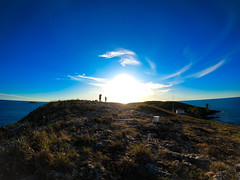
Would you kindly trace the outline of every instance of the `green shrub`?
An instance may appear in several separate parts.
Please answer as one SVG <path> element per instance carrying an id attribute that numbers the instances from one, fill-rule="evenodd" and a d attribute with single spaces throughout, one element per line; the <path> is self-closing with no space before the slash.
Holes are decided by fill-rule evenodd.
<path id="1" fill-rule="evenodd" d="M 33 132 L 33 135 L 30 140 L 31 147 L 35 150 L 33 151 L 48 151 L 50 146 L 50 142 L 47 134 L 45 131 L 37 131 Z"/>
<path id="2" fill-rule="evenodd" d="M 87 147 L 84 147 L 81 152 L 83 155 L 89 155 L 91 152 L 91 148 Z"/>
<path id="3" fill-rule="evenodd" d="M 109 117 L 95 117 L 90 120 L 94 122 L 96 123 L 103 124 L 111 124 L 113 120 L 112 116 L 107 116 Z"/>
<path id="4" fill-rule="evenodd" d="M 227 170 L 229 168 L 222 162 L 213 162 L 211 165 L 212 172 L 213 171 L 215 172 Z"/>
<path id="5" fill-rule="evenodd" d="M 193 180 L 198 179 L 199 175 L 200 174 L 196 171 L 192 170 L 188 173 L 190 179 L 195 179 Z"/>
<path id="6" fill-rule="evenodd" d="M 75 135 L 73 138 L 74 138 L 73 142 L 74 140 L 74 145 L 78 147 L 85 145 L 91 146 L 89 145 L 95 145 L 97 141 L 96 137 L 94 137 L 88 133 L 86 134 Z"/>
<path id="7" fill-rule="evenodd" d="M 152 155 L 150 147 L 147 146 L 143 144 L 139 144 L 132 146 L 130 151 L 130 153 L 133 157 L 133 158 L 135 161 L 136 162 L 143 165 L 144 164 L 148 162 L 152 162 L 153 160 L 153 155 Z"/>
<path id="8" fill-rule="evenodd" d="M 124 143 L 122 141 L 118 140 L 114 141 L 111 141 L 111 143 L 109 147 L 109 149 L 113 152 L 119 153 L 119 151 L 124 151 L 125 149 Z"/>

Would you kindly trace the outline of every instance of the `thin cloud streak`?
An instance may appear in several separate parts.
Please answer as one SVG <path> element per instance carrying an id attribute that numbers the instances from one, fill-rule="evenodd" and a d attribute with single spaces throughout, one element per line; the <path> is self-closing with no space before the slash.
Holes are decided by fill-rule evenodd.
<path id="1" fill-rule="evenodd" d="M 80 75 L 74 76 L 68 75 L 68 77 L 72 80 L 80 81 L 84 79 L 87 79 L 92 80 L 98 82 L 105 82 L 106 80 L 102 78 L 90 77 L 91 76 Z"/>
<path id="2" fill-rule="evenodd" d="M 221 60 L 221 61 L 214 65 L 206 69 L 195 74 L 189 76 L 189 77 L 193 77 L 198 78 L 202 77 L 214 71 L 224 64 L 225 60 Z"/>
<path id="3" fill-rule="evenodd" d="M 171 85 L 166 85 L 158 83 L 154 83 L 150 82 L 148 83 L 144 83 L 144 85 L 146 88 L 153 89 L 160 89 L 168 87 L 171 87 L 173 85 L 169 84 Z"/>
<path id="4" fill-rule="evenodd" d="M 154 62 L 153 62 L 147 58 L 148 59 L 146 59 L 151 69 L 151 70 L 155 71 L 156 70 L 156 66 Z"/>
<path id="5" fill-rule="evenodd" d="M 99 57 L 103 57 L 109 59 L 114 57 L 118 57 L 120 58 L 119 62 L 122 66 L 131 65 L 140 65 L 140 61 L 137 60 L 135 52 L 128 50 L 122 49 L 124 50 L 110 51 L 102 55 L 99 55 Z"/>
<path id="6" fill-rule="evenodd" d="M 151 69 L 147 68 L 149 69 L 145 71 L 145 74 L 152 75 L 156 75 L 157 71 L 156 73 L 156 64 L 152 61 L 147 58 L 146 59 L 146 60 L 150 68 Z"/>
<path id="7" fill-rule="evenodd" d="M 192 65 L 192 63 L 191 63 L 186 66 L 182 68 L 182 69 L 175 73 L 167 76 L 163 78 L 164 80 L 169 79 L 174 77 L 179 76 L 188 70 L 189 70 Z"/>

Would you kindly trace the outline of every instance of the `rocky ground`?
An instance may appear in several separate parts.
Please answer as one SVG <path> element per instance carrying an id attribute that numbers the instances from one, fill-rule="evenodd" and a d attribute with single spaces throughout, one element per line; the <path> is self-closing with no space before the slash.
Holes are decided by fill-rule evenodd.
<path id="1" fill-rule="evenodd" d="M 204 109 L 194 107 L 179 103 L 174 104 L 182 108 L 191 115 L 177 115 L 169 111 L 172 103 L 155 102 L 135 103 L 126 105 L 113 103 L 101 103 L 89 101 L 73 100 L 69 101 L 63 101 L 51 102 L 39 108 L 17 123 L 0 128 L 0 179 L 115 179 L 219 179 L 240 179 L 240 130 L 239 126 L 224 124 L 194 117 L 205 117 Z M 153 116 L 160 116 L 160 122 L 153 123 Z"/>

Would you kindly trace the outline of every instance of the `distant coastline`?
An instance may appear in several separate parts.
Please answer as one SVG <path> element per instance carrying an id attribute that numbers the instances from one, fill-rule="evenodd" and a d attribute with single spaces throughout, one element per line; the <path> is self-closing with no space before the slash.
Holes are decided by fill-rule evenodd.
<path id="1" fill-rule="evenodd" d="M 28 102 L 31 103 L 42 103 L 44 102 L 33 101 Z"/>
<path id="2" fill-rule="evenodd" d="M 214 121 L 217 121 L 230 124 L 240 125 L 240 114 L 239 110 L 240 104 L 240 97 L 230 97 L 232 98 L 228 98 L 210 99 L 194 100 L 178 101 L 181 102 L 186 103 L 192 105 L 201 107 L 205 107 L 206 103 L 208 103 L 210 107 L 211 108 L 209 109 L 221 111 L 213 116 L 216 116 L 219 118 L 213 118 Z"/>
<path id="3" fill-rule="evenodd" d="M 0 100 L 0 127 L 10 124 L 12 124 L 18 121 L 27 115 L 34 110 L 43 105 L 47 103 L 45 102 L 30 103 L 30 101 L 23 101 L 5 100 Z"/>

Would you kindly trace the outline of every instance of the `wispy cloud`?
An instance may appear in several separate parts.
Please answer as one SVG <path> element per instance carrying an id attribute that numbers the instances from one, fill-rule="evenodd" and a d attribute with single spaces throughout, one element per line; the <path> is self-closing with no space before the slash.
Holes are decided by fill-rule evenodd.
<path id="1" fill-rule="evenodd" d="M 153 62 L 147 58 L 148 59 L 146 59 L 151 69 L 151 70 L 155 71 L 156 70 L 156 66 L 154 62 Z"/>
<path id="2" fill-rule="evenodd" d="M 143 86 L 149 89 L 160 89 L 168 87 L 172 86 L 170 85 L 172 84 L 167 85 L 158 83 L 149 82 L 147 83 L 142 83 L 145 85 Z"/>
<path id="3" fill-rule="evenodd" d="M 148 69 L 145 71 L 146 74 L 151 75 L 156 75 L 157 73 L 156 68 L 156 64 L 152 61 L 150 59 L 146 58 L 146 60 L 150 68 L 146 68 Z"/>
<path id="4" fill-rule="evenodd" d="M 84 79 L 92 80 L 98 82 L 104 82 L 107 81 L 103 78 L 89 77 L 91 76 L 80 75 L 74 76 L 68 75 L 68 76 L 71 80 L 80 81 Z"/>
<path id="5" fill-rule="evenodd" d="M 145 91 L 146 97 L 152 96 L 156 96 L 156 95 L 158 96 L 168 92 L 171 89 L 165 89 L 172 86 L 171 84 L 169 85 L 167 85 L 159 83 L 147 82 L 149 83 L 141 83 L 141 86 L 140 86 L 143 91 L 144 93 Z"/>
<path id="6" fill-rule="evenodd" d="M 111 51 L 110 51 L 102 55 L 99 55 L 99 57 L 111 58 L 116 57 L 120 57 L 126 55 L 135 56 L 136 55 L 133 51 L 127 50 L 123 49 L 125 50 Z"/>
<path id="7" fill-rule="evenodd" d="M 225 60 L 221 60 L 221 61 L 214 65 L 204 70 L 189 76 L 189 77 L 193 77 L 198 78 L 202 77 L 214 71 L 224 64 Z"/>
<path id="8" fill-rule="evenodd" d="M 99 56 L 99 57 L 103 57 L 109 59 L 109 58 L 118 57 L 120 58 L 119 62 L 122 66 L 131 65 L 140 65 L 140 61 L 137 60 L 135 52 L 128 50 L 123 49 L 121 50 L 111 51 L 104 53 L 106 54 L 100 55 Z"/>
<path id="9" fill-rule="evenodd" d="M 138 65 L 141 63 L 133 57 L 124 57 L 119 60 L 121 61 L 119 61 L 122 66 L 131 65 Z"/>
<path id="10" fill-rule="evenodd" d="M 163 78 L 164 79 L 169 79 L 174 77 L 179 76 L 188 70 L 189 70 L 192 65 L 192 63 L 189 64 L 178 71 L 174 73 Z"/>

